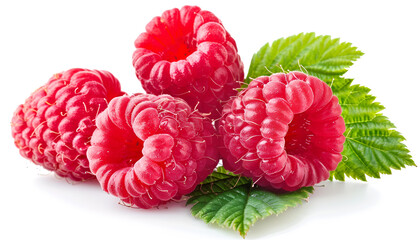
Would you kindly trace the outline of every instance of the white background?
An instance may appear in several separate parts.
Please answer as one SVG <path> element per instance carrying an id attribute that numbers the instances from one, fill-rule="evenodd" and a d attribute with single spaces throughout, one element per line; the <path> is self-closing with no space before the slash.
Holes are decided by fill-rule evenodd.
<path id="1" fill-rule="evenodd" d="M 246 70 L 253 54 L 265 43 L 302 32 L 315 32 L 319 35 L 324 34 L 352 43 L 366 54 L 346 73 L 358 83 L 371 88 L 378 101 L 388 108 L 383 112 L 396 124 L 397 128 L 407 139 L 406 144 L 412 152 L 413 158 L 419 165 L 419 120 L 420 20 L 419 7 L 416 1 L 346 1 L 342 3 L 338 1 L 173 1 L 72 1 L 67 3 L 56 1 L 1 1 L 0 6 L 1 141 L 0 196 L 0 239 L 242 239 L 234 231 L 209 225 L 191 216 L 184 202 L 170 204 L 159 209 L 147 210 L 133 209 L 119 205 L 117 199 L 103 192 L 96 182 L 70 184 L 41 169 L 19 155 L 10 133 L 10 121 L 15 108 L 26 99 L 32 91 L 45 83 L 52 74 L 75 67 L 110 70 L 121 81 L 123 89 L 130 93 L 142 91 L 131 64 L 131 55 L 134 49 L 134 40 L 143 30 L 148 21 L 165 10 L 189 4 L 195 4 L 216 14 L 237 42 Z M 339 182 L 327 182 L 322 186 L 317 186 L 309 201 L 278 216 L 259 221 L 250 230 L 247 239 L 369 239 L 418 239 L 420 207 L 419 207 L 420 168 L 410 167 L 378 179 L 369 179 L 368 183 L 355 181 Z"/>

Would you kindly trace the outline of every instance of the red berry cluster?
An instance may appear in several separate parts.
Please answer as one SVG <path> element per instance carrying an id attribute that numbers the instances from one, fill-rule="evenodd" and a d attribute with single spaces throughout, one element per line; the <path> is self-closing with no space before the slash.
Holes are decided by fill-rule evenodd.
<path id="1" fill-rule="evenodd" d="M 329 178 L 329 171 L 335 170 L 342 157 L 340 153 L 343 149 L 345 126 L 337 96 L 333 96 L 331 88 L 324 82 L 314 77 L 298 72 L 292 72 L 288 74 L 281 73 L 257 78 L 252 81 L 247 88 L 225 105 L 222 118 L 220 122 L 219 131 L 223 138 L 222 150 L 223 164 L 227 170 L 252 178 L 258 185 L 271 188 L 293 191 L 305 186 L 311 186 Z"/>
<path id="2" fill-rule="evenodd" d="M 221 22 L 213 13 L 203 10 L 196 6 L 185 6 L 179 10 L 175 9 L 165 11 L 161 17 L 155 17 L 146 27 L 146 32 L 140 34 L 135 43 L 136 50 L 133 55 L 133 64 L 138 78 L 147 93 L 158 94 L 164 93 L 183 98 L 192 106 L 198 106 L 198 110 L 203 113 L 211 113 L 210 117 L 215 119 L 219 117 L 223 105 L 229 98 L 237 93 L 236 88 L 240 87 L 244 77 L 243 65 L 238 53 L 236 43 L 224 27 Z"/>
<path id="3" fill-rule="evenodd" d="M 189 193 L 212 172 L 218 162 L 217 144 L 215 130 L 210 120 L 202 117 L 198 111 L 193 111 L 189 105 L 181 99 L 166 95 L 137 94 L 132 96 L 124 96 L 113 99 L 107 109 L 100 114 L 96 120 L 97 128 L 93 134 L 90 147 L 87 152 L 90 163 L 90 169 L 97 177 L 104 190 L 118 197 L 128 204 L 134 204 L 143 208 L 149 208 Z"/>
<path id="4" fill-rule="evenodd" d="M 109 101 L 115 97 L 122 95 L 119 82 L 110 72 L 82 69 L 72 69 L 67 71 L 53 75 L 47 83 L 35 91 L 25 102 L 16 109 L 12 119 L 12 135 L 22 156 L 29 159 L 36 164 L 40 165 L 49 170 L 55 171 L 57 175 L 74 180 L 84 180 L 95 177 L 90 173 L 86 152 L 90 142 L 92 134 L 95 129 L 95 117 L 106 108 Z"/>
<path id="5" fill-rule="evenodd" d="M 292 191 L 304 186 L 310 186 L 328 178 L 330 170 L 334 170 L 341 159 L 345 128 L 337 98 L 332 95 L 331 88 L 319 79 L 297 72 L 255 78 L 248 87 L 237 95 L 237 90 L 243 82 L 244 74 L 236 44 L 219 19 L 212 13 L 193 6 L 186 6 L 180 9 L 172 9 L 153 19 L 135 42 L 136 49 L 133 55 L 133 64 L 138 78 L 147 94 L 138 93 L 130 96 L 121 91 L 119 82 L 110 72 L 84 69 L 73 69 L 54 75 L 45 85 L 34 92 L 15 112 L 12 119 L 12 135 L 22 156 L 60 176 L 78 181 L 96 177 L 105 191 L 119 198 L 125 203 L 143 208 L 151 208 L 188 194 L 214 170 L 221 156 L 226 169 L 253 179 L 254 183 L 266 188 Z"/>

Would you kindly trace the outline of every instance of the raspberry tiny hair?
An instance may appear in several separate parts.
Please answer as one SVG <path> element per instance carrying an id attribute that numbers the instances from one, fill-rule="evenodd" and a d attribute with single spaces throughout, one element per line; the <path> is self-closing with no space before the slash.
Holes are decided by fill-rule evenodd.
<path id="1" fill-rule="evenodd" d="M 34 163 L 54 172 L 59 176 L 72 180 L 79 181 L 94 178 L 90 171 L 86 153 L 87 149 L 90 144 L 90 139 L 95 128 L 95 117 L 104 110 L 111 99 L 122 94 L 119 81 L 110 73 L 106 71 L 92 70 L 75 68 L 60 73 L 54 74 L 45 85 L 39 88 L 28 97 L 24 104 L 19 105 L 14 114 L 11 122 L 12 134 L 16 146 L 19 150 L 21 155 Z"/>
<path id="2" fill-rule="evenodd" d="M 211 173 L 218 163 L 217 137 L 211 120 L 201 115 L 197 110 L 193 110 L 184 100 L 167 95 L 136 94 L 131 96 L 123 96 L 112 99 L 106 110 L 97 117 L 97 128 L 93 134 L 90 147 L 87 152 L 91 170 L 95 174 L 104 191 L 118 197 L 127 205 L 132 205 L 142 208 L 151 208 L 181 197 L 193 191 L 197 185 Z"/>
<path id="3" fill-rule="evenodd" d="M 291 72 L 287 74 L 281 73 L 256 78 L 236 97 L 230 100 L 224 107 L 222 117 L 218 126 L 218 130 L 223 140 L 221 151 L 224 167 L 232 172 L 252 178 L 255 184 L 272 189 L 281 189 L 289 191 L 293 191 L 305 186 L 311 186 L 329 178 L 329 171 L 335 170 L 342 157 L 340 153 L 343 149 L 345 126 L 337 96 L 333 95 L 331 88 L 324 82 L 315 77 L 299 72 Z"/>
<path id="4" fill-rule="evenodd" d="M 154 18 L 147 24 L 146 31 L 140 34 L 135 42 L 136 49 L 133 55 L 133 64 L 137 76 L 146 92 L 159 95 L 163 93 L 182 98 L 192 107 L 198 105 L 198 110 L 203 113 L 210 113 L 211 119 L 220 118 L 222 106 L 229 98 L 237 93 L 236 89 L 240 87 L 244 77 L 243 64 L 240 58 L 235 41 L 226 30 L 220 20 L 212 13 L 195 6 L 185 6 L 180 9 L 173 9 L 165 11 L 162 15 Z"/>

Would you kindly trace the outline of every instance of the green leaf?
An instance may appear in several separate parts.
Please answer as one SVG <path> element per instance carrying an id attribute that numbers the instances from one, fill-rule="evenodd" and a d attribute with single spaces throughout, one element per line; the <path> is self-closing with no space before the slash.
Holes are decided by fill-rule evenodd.
<path id="1" fill-rule="evenodd" d="M 405 138 L 395 128 L 394 124 L 386 117 L 380 113 L 385 107 L 375 101 L 375 97 L 370 94 L 369 88 L 354 84 L 352 79 L 343 78 L 348 69 L 363 53 L 359 51 L 349 43 L 340 43 L 339 39 L 333 39 L 329 36 L 317 36 L 313 33 L 301 34 L 276 40 L 271 45 L 266 44 L 253 56 L 247 78 L 246 83 L 257 77 L 274 73 L 290 71 L 301 71 L 321 79 L 331 86 L 334 93 L 338 98 L 343 110 L 342 115 L 346 124 L 344 149 L 342 153 L 343 157 L 336 170 L 331 172 L 330 179 L 345 180 L 345 176 L 366 181 L 367 176 L 379 178 L 381 174 L 391 174 L 391 169 L 400 169 L 406 166 L 416 166 L 403 142 Z M 191 193 L 187 205 L 192 204 L 191 212 L 195 216 L 202 219 L 207 223 L 212 223 L 237 230 L 244 237 L 255 222 L 268 216 L 281 213 L 289 207 L 297 206 L 313 192 L 313 187 L 305 187 L 293 192 L 273 193 L 253 185 L 251 180 L 228 172 L 221 166 L 215 171 Z"/>
<path id="2" fill-rule="evenodd" d="M 329 36 L 317 36 L 313 33 L 302 33 L 286 38 L 282 38 L 275 41 L 270 45 L 266 43 L 253 57 L 246 81 L 248 83 L 253 79 L 260 76 L 287 71 L 301 71 L 321 79 L 331 86 L 334 94 L 338 97 L 343 110 L 342 115 L 346 124 L 346 140 L 342 154 L 343 158 L 335 171 L 331 172 L 330 179 L 345 180 L 345 176 L 366 181 L 366 176 L 377 178 L 382 174 L 391 174 L 391 169 L 400 169 L 406 166 L 416 166 L 406 146 L 402 143 L 405 139 L 395 128 L 394 124 L 379 112 L 385 107 L 374 101 L 375 97 L 369 94 L 370 88 L 358 85 L 352 85 L 353 79 L 347 79 L 342 76 L 347 70 L 363 53 L 349 43 L 340 43 L 338 39 L 333 39 Z"/>
<path id="3" fill-rule="evenodd" d="M 330 179 L 344 180 L 346 176 L 366 181 L 366 176 L 380 178 L 380 174 L 391 174 L 391 169 L 395 169 L 399 170 L 407 166 L 416 166 L 405 144 L 401 143 L 406 139 L 395 129 L 395 125 L 379 112 L 385 108 L 382 105 L 374 101 L 375 97 L 369 94 L 370 89 L 359 85 L 351 85 L 352 79 L 336 78 L 332 86 L 333 92 L 339 99 L 343 111 L 342 115 L 346 124 L 346 140 L 342 154 L 343 158 L 335 171 L 331 172 Z"/>
<path id="4" fill-rule="evenodd" d="M 253 56 L 248 74 L 245 82 L 248 83 L 253 79 L 260 76 L 269 75 L 272 73 L 288 71 L 297 71 L 308 72 L 312 75 L 324 80 L 329 84 L 333 78 L 338 77 L 346 73 L 348 69 L 363 53 L 352 46 L 352 43 L 340 43 L 339 39 L 331 39 L 331 37 L 326 35 L 322 36 L 316 36 L 315 33 L 302 33 L 286 38 L 281 38 L 275 41 L 270 45 L 267 43 Z"/>
<path id="5" fill-rule="evenodd" d="M 313 191 L 313 187 L 305 187 L 293 192 L 275 193 L 264 190 L 256 186 L 253 186 L 251 180 L 232 174 L 227 171 L 222 167 L 220 167 L 201 184 L 205 186 L 198 186 L 195 191 L 190 195 L 192 196 L 187 202 L 187 204 L 193 204 L 191 211 L 193 215 L 203 220 L 207 223 L 213 223 L 223 227 L 231 228 L 239 232 L 241 236 L 245 237 L 251 226 L 258 220 L 274 214 L 278 214 L 290 207 L 294 207 L 298 205 L 310 195 Z M 202 191 L 203 189 L 210 190 L 208 187 L 212 184 L 217 187 L 216 191 Z"/>

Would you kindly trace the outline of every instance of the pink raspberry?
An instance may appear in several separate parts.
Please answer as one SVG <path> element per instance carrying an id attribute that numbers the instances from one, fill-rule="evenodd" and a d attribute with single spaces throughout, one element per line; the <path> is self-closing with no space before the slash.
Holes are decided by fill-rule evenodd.
<path id="1" fill-rule="evenodd" d="M 288 74 L 274 74 L 269 77 L 265 76 L 257 78 L 250 83 L 247 89 L 242 92 L 224 106 L 222 118 L 219 127 L 219 132 L 222 136 L 224 144 L 221 151 L 225 168 L 235 173 L 252 178 L 255 183 L 261 186 L 273 189 L 283 189 L 289 191 L 293 191 L 305 186 L 311 186 L 329 178 L 329 172 L 336 168 L 342 157 L 340 153 L 343 149 L 345 126 L 337 96 L 333 96 L 331 88 L 325 83 L 317 78 L 298 72 L 292 72 Z"/>
<path id="2" fill-rule="evenodd" d="M 59 176 L 78 181 L 93 178 L 86 155 L 91 136 L 95 128 L 95 117 L 107 107 L 107 103 L 113 98 L 122 94 L 119 81 L 109 72 L 83 69 L 72 69 L 56 74 L 44 85 L 31 94 L 22 105 L 18 107 L 13 116 L 11 124 L 13 137 L 21 155 L 44 168 L 55 172 Z"/>
<path id="3" fill-rule="evenodd" d="M 236 94 L 244 78 L 243 65 L 238 53 L 235 41 L 225 29 L 221 22 L 213 13 L 203 10 L 196 6 L 185 6 L 182 8 L 165 11 L 162 16 L 153 18 L 146 27 L 146 32 L 140 34 L 135 42 L 136 50 L 133 55 L 133 64 L 137 76 L 146 92 L 158 95 L 164 93 L 184 99 L 192 107 L 198 106 L 198 110 L 203 113 L 211 113 L 210 117 L 215 119 L 220 117 L 223 103 Z"/>
<path id="4" fill-rule="evenodd" d="M 196 110 L 192 111 L 189 105 L 181 99 L 165 95 L 138 94 L 131 96 L 123 96 L 113 99 L 106 110 L 97 117 L 97 128 L 93 134 L 90 147 L 87 152 L 91 170 L 95 174 L 104 191 L 120 198 L 123 202 L 143 208 L 150 208 L 180 197 L 190 192 L 213 171 L 218 162 L 218 155 L 215 130 L 210 120 L 204 117 Z"/>

